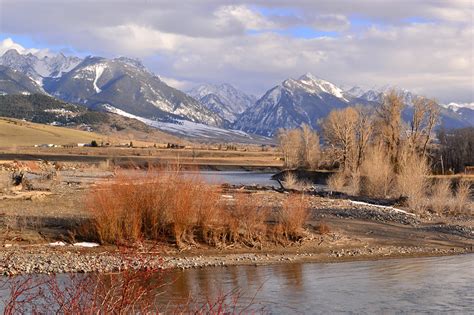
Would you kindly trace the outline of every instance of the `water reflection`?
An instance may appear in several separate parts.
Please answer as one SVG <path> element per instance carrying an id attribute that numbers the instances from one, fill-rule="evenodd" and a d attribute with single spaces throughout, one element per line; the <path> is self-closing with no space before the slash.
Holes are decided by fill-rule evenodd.
<path id="1" fill-rule="evenodd" d="M 168 276 L 177 277 L 177 281 L 169 285 L 161 298 L 168 301 L 178 296 L 186 299 L 190 294 L 196 299 L 211 299 L 223 292 L 230 292 L 237 289 L 244 294 L 238 301 L 242 304 L 249 303 L 255 295 L 254 303 L 264 306 L 272 313 L 291 312 L 306 313 L 361 312 L 365 313 L 396 312 L 474 312 L 474 254 L 452 257 L 408 259 L 330 264 L 292 264 L 265 266 L 243 266 L 224 268 L 195 269 L 174 272 Z"/>

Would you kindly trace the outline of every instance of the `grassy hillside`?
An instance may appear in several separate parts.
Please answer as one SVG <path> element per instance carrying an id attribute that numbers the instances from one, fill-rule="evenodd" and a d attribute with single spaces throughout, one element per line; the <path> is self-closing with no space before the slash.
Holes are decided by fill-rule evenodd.
<path id="1" fill-rule="evenodd" d="M 102 135 L 107 135 L 127 141 L 142 141 L 152 143 L 166 143 L 168 142 L 184 144 L 186 142 L 174 136 L 165 133 L 149 126 L 140 121 L 110 113 L 94 111 L 90 110 L 83 106 L 67 103 L 49 96 L 41 94 L 34 94 L 30 95 L 0 95 L 0 116 L 24 120 L 35 123 L 61 125 L 73 129 L 91 130 Z"/>
<path id="2" fill-rule="evenodd" d="M 93 140 L 100 141 L 106 141 L 108 137 L 95 133 L 89 132 L 66 128 L 33 123 L 7 118 L 0 118 L 0 147 L 25 146 L 32 146 L 36 144 L 57 144 L 80 143 L 88 143 Z"/>

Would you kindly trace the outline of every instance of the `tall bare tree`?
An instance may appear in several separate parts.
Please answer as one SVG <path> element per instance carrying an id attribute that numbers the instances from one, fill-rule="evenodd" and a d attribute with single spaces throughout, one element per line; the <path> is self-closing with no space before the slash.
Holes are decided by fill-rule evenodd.
<path id="1" fill-rule="evenodd" d="M 392 165 L 394 165 L 395 169 L 398 167 L 398 158 L 399 148 L 401 144 L 402 119 L 401 114 L 405 106 L 402 95 L 394 90 L 392 90 L 384 96 L 381 104 L 376 108 L 377 120 L 377 124 L 376 128 L 379 141 L 385 146 L 389 154 Z"/>
<path id="2" fill-rule="evenodd" d="M 320 139 L 318 133 L 314 130 L 307 124 L 303 124 L 301 128 L 304 147 L 304 161 L 306 167 L 313 170 L 318 168 L 320 157 Z"/>
<path id="3" fill-rule="evenodd" d="M 433 131 L 439 120 L 440 107 L 435 101 L 422 97 L 418 97 L 414 100 L 413 107 L 413 115 L 410 124 L 410 129 L 407 138 L 409 147 L 414 151 L 426 155 L 427 147 L 433 136 Z"/>
<path id="4" fill-rule="evenodd" d="M 316 169 L 318 166 L 320 158 L 320 150 L 319 137 L 316 131 L 304 123 L 301 128 L 291 129 L 281 129 L 278 134 L 278 140 L 283 154 L 286 167 L 291 168 L 305 167 L 311 169 Z"/>
<path id="5" fill-rule="evenodd" d="M 360 106 L 358 106 L 355 108 L 358 114 L 358 118 L 355 130 L 356 146 L 355 170 L 358 170 L 362 163 L 366 153 L 373 134 L 373 130 L 374 120 L 373 111 L 368 108 Z"/>
<path id="6" fill-rule="evenodd" d="M 277 136 L 280 148 L 282 151 L 284 159 L 285 167 L 291 168 L 295 168 L 299 167 L 303 164 L 304 158 L 304 145 L 303 140 L 302 133 L 301 129 L 280 129 Z"/>
<path id="7" fill-rule="evenodd" d="M 352 106 L 344 109 L 331 111 L 327 118 L 323 121 L 322 126 L 326 142 L 338 152 L 338 159 L 344 169 L 350 167 L 353 162 L 353 154 L 355 150 L 356 139 L 355 138 L 355 131 L 358 119 L 358 113 Z"/>

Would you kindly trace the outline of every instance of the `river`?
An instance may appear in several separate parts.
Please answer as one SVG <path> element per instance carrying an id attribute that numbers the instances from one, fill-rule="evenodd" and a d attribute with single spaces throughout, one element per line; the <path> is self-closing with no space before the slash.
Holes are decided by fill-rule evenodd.
<path id="1" fill-rule="evenodd" d="M 167 276 L 171 283 L 160 297 L 160 301 L 172 304 L 182 303 L 192 296 L 198 301 L 204 301 L 209 296 L 211 300 L 219 294 L 238 291 L 243 294 L 238 301 L 239 305 L 253 304 L 248 311 L 262 309 L 273 314 L 299 314 L 360 313 L 474 313 L 474 254 L 460 256 L 400 259 L 339 263 L 321 263 L 287 264 L 263 266 L 240 266 L 221 268 L 193 269 L 173 272 Z"/>
<path id="2" fill-rule="evenodd" d="M 275 173 L 267 172 L 243 171 L 201 171 L 197 172 L 187 171 L 182 172 L 186 175 L 197 175 L 207 182 L 213 184 L 222 184 L 224 183 L 234 185 L 251 185 L 274 186 L 279 186 L 276 181 L 271 179 L 271 177 Z"/>

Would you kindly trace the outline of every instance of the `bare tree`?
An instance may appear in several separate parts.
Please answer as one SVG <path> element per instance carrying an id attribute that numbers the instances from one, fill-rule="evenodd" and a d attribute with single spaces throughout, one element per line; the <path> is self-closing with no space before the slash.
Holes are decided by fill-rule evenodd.
<path id="1" fill-rule="evenodd" d="M 327 118 L 323 122 L 322 126 L 326 142 L 335 149 L 337 150 L 339 161 L 344 169 L 349 168 L 353 160 L 353 154 L 355 147 L 356 140 L 355 137 L 355 131 L 358 119 L 358 113 L 352 106 L 344 109 L 331 111 Z"/>
<path id="2" fill-rule="evenodd" d="M 412 150 L 422 154 L 422 155 L 426 155 L 427 146 L 432 139 L 433 131 L 439 120 L 439 116 L 440 108 L 435 101 L 423 97 L 419 97 L 414 100 L 413 109 L 413 115 L 410 124 L 410 128 L 408 136 L 408 142 L 409 146 Z"/>
<path id="3" fill-rule="evenodd" d="M 310 126 L 303 124 L 301 128 L 291 129 L 280 129 L 278 133 L 278 140 L 285 162 L 285 167 L 290 168 L 296 168 L 303 167 L 313 169 L 317 168 L 320 158 L 320 152 L 319 137 L 316 131 L 313 130 Z"/>
<path id="4" fill-rule="evenodd" d="M 398 167 L 398 153 L 401 142 L 402 119 L 401 114 L 404 107 L 403 96 L 394 90 L 391 90 L 388 94 L 384 95 L 381 105 L 376 108 L 377 120 L 377 129 L 376 127 L 379 142 L 385 146 L 390 157 L 390 160 L 395 169 Z"/>
<path id="5" fill-rule="evenodd" d="M 316 131 L 312 129 L 309 125 L 303 124 L 301 128 L 304 150 L 304 162 L 306 167 L 310 169 L 317 169 L 319 163 L 320 157 L 320 141 L 319 136 Z"/>
<path id="6" fill-rule="evenodd" d="M 278 141 L 283 154 L 284 159 L 285 167 L 290 168 L 295 168 L 299 167 L 303 164 L 304 156 L 304 151 L 303 149 L 304 145 L 303 140 L 302 133 L 301 129 L 280 129 L 278 133 Z"/>
<path id="7" fill-rule="evenodd" d="M 370 142 L 372 138 L 373 132 L 374 117 L 372 111 L 366 107 L 358 106 L 357 105 L 356 110 L 358 114 L 358 118 L 355 130 L 356 146 L 355 170 L 357 171 L 361 165 L 365 156 Z"/>

